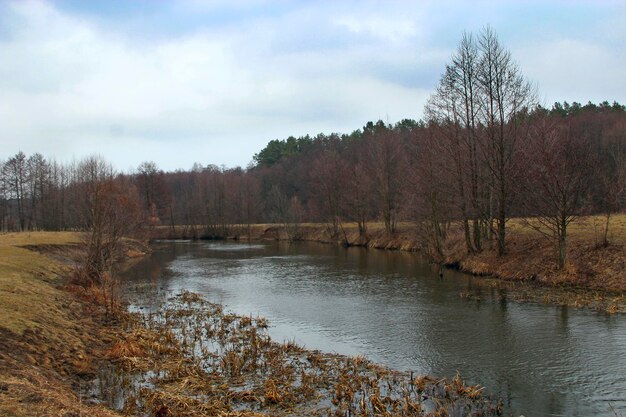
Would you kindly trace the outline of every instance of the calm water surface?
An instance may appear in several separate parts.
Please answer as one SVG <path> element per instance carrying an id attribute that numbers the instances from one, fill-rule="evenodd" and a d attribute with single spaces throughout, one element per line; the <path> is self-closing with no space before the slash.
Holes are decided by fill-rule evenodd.
<path id="1" fill-rule="evenodd" d="M 203 293 L 210 301 L 224 304 L 226 309 L 241 314 L 267 317 L 271 323 L 270 333 L 276 341 L 293 340 L 309 348 L 352 355 L 359 354 L 393 368 L 450 377 L 459 372 L 468 383 L 484 385 L 491 392 L 503 398 L 509 412 L 527 416 L 559 416 L 626 415 L 626 317 L 570 308 L 507 302 L 495 290 L 479 288 L 472 277 L 447 270 L 442 280 L 435 269 L 415 254 L 304 243 L 290 245 L 279 243 L 249 244 L 201 242 L 163 242 L 155 245 L 154 254 L 127 273 L 127 294 L 134 308 L 157 308 L 159 298 L 187 290 Z M 461 298 L 458 293 L 469 290 L 480 292 L 483 300 L 479 302 Z"/>

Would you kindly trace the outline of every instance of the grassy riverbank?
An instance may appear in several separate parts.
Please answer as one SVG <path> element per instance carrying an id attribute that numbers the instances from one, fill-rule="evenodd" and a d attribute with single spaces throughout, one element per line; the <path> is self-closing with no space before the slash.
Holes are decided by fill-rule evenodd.
<path id="1" fill-rule="evenodd" d="M 456 225 L 451 225 L 444 247 L 444 256 L 436 255 L 425 239 L 420 239 L 416 225 L 402 222 L 394 235 L 386 234 L 381 223 L 370 224 L 366 235 L 359 235 L 356 224 L 344 223 L 340 239 L 332 237 L 326 224 L 302 224 L 297 227 L 298 240 L 332 243 L 340 243 L 346 239 L 349 245 L 392 250 L 416 251 L 430 256 L 433 260 L 475 275 L 487 276 L 511 283 L 523 283 L 542 288 L 534 297 L 527 287 L 522 289 L 524 296 L 518 294 L 519 298 L 539 299 L 546 302 L 579 306 L 589 305 L 611 312 L 621 311 L 626 301 L 626 214 L 612 216 L 608 247 L 600 244 L 605 220 L 602 216 L 580 218 L 570 225 L 568 239 L 568 261 L 564 270 L 557 267 L 556 248 L 550 240 L 528 226 L 524 219 L 514 219 L 509 222 L 507 238 L 508 251 L 505 256 L 497 257 L 495 249 L 488 242 L 481 253 L 470 255 L 465 249 L 461 231 Z M 234 228 L 227 237 L 232 239 L 273 240 L 288 240 L 286 227 L 270 224 L 261 224 L 248 227 Z M 203 238 L 202 228 L 178 227 L 174 228 L 160 227 L 152 230 L 152 238 Z M 547 294 L 544 288 L 559 289 L 555 294 Z"/>
<path id="2" fill-rule="evenodd" d="M 62 288 L 71 269 L 61 258 L 71 259 L 80 241 L 80 235 L 75 233 L 39 233 L 0 234 L 0 343 L 0 416 L 53 416 L 90 415 L 96 417 L 118 415 L 104 407 L 83 402 L 78 395 L 95 372 L 97 360 L 105 345 L 114 339 L 116 332 L 109 326 L 104 324 L 97 304 L 87 300 L 89 295 Z M 48 254 L 32 250 L 32 247 L 47 248 Z"/>

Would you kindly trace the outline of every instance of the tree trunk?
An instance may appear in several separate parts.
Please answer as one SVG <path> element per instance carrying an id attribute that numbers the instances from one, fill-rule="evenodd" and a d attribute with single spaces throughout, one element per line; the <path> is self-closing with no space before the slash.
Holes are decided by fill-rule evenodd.
<path id="1" fill-rule="evenodd" d="M 464 177 L 462 167 L 460 166 L 460 162 L 457 162 L 457 182 L 460 201 L 460 206 L 462 217 L 463 226 L 466 248 L 468 254 L 472 254 L 475 252 L 473 247 L 472 242 L 471 234 L 469 225 L 468 214 L 464 183 L 463 185 Z"/>
<path id="2" fill-rule="evenodd" d="M 482 249 L 481 228 L 480 221 L 477 219 L 473 219 L 473 239 L 474 249 L 479 253 Z"/>
<path id="3" fill-rule="evenodd" d="M 475 252 L 472 243 L 470 228 L 468 219 L 464 217 L 463 222 L 464 231 L 466 247 L 468 254 L 472 254 Z"/>
<path id="4" fill-rule="evenodd" d="M 558 259 L 559 265 L 559 269 L 563 269 L 565 265 L 566 261 L 567 250 L 566 243 L 567 233 L 566 229 L 567 227 L 567 223 L 565 219 L 561 219 L 561 223 L 559 228 L 558 245 L 559 255 Z"/>
<path id="5" fill-rule="evenodd" d="M 498 204 L 497 232 L 498 248 L 498 256 L 503 256 L 506 251 L 505 241 L 506 233 L 506 192 L 504 184 L 504 179 L 501 179 L 500 190 L 500 194 Z"/>
<path id="6" fill-rule="evenodd" d="M 610 221 L 611 213 L 610 211 L 607 211 L 606 215 L 606 219 L 604 231 L 603 242 L 603 246 L 607 247 L 609 244 L 608 238 L 609 226 Z"/>

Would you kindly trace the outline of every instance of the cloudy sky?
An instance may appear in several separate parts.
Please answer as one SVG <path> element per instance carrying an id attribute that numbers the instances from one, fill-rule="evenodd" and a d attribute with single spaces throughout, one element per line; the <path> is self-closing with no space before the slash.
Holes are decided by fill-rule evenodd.
<path id="1" fill-rule="evenodd" d="M 403 118 L 421 119 L 424 103 L 433 90 L 463 31 L 474 31 L 491 24 L 529 79 L 537 83 L 542 100 L 547 106 L 556 101 L 626 101 L 626 1 L 368 1 L 196 0 L 0 1 L 0 159 L 5 159 L 20 150 L 68 162 L 98 152 L 123 171 L 150 159 L 165 170 L 188 169 L 195 163 L 245 167 L 269 140 L 294 135 L 353 131 L 371 120 L 397 121 Z"/>

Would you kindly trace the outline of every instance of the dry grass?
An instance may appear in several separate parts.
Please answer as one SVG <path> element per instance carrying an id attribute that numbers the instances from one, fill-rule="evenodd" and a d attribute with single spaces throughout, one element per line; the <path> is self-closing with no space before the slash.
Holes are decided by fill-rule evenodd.
<path id="1" fill-rule="evenodd" d="M 90 415 L 99 416 L 109 416 L 115 414 L 100 407 L 82 404 L 75 391 L 79 388 L 81 377 L 94 374 L 94 349 L 113 338 L 103 331 L 95 307 L 82 301 L 74 294 L 59 287 L 71 268 L 60 260 L 72 254 L 82 237 L 75 233 L 59 233 L 38 232 L 0 234 L 0 340 L 0 416 Z M 86 291 L 81 289 L 81 296 L 88 297 Z"/>
<path id="2" fill-rule="evenodd" d="M 119 416 L 119 414 L 103 406 L 82 403 L 71 387 L 47 376 L 38 369 L 22 370 L 14 375 L 8 376 L 3 375 L 2 382 L 0 382 L 0 416 L 65 416 L 69 417 L 74 416 L 110 417 Z"/>
<path id="3" fill-rule="evenodd" d="M 626 215 L 617 215 L 612 218 L 608 246 L 602 244 L 602 231 L 604 219 L 600 216 L 580 218 L 570 225 L 568 232 L 568 243 L 567 262 L 565 268 L 558 269 L 556 246 L 548 237 L 528 225 L 529 219 L 515 219 L 510 221 L 507 238 L 507 254 L 501 257 L 497 256 L 493 248 L 488 248 L 479 254 L 468 255 L 465 249 L 460 229 L 455 229 L 447 243 L 445 262 L 459 266 L 461 270 L 479 275 L 488 275 L 519 285 L 511 286 L 513 298 L 525 301 L 534 301 L 578 307 L 590 307 L 611 313 L 626 311 Z"/>
<path id="4" fill-rule="evenodd" d="M 587 217 L 578 219 L 570 226 L 568 236 L 568 259 L 566 267 L 562 270 L 557 267 L 556 247 L 552 241 L 527 225 L 527 220 L 514 219 L 509 224 L 507 254 L 503 257 L 497 257 L 494 252 L 488 250 L 478 255 L 468 256 L 464 253 L 458 232 L 450 244 L 447 261 L 460 261 L 462 268 L 474 273 L 494 275 L 502 278 L 519 281 L 532 281 L 551 286 L 594 290 L 623 295 L 626 290 L 626 215 L 619 215 L 612 218 L 608 246 L 602 245 L 602 231 L 604 218 L 598 217 Z"/>
<path id="5" fill-rule="evenodd" d="M 573 242 L 577 243 L 582 242 L 589 244 L 601 244 L 606 218 L 603 216 L 586 216 L 575 219 L 568 228 L 568 233 Z M 611 215 L 608 239 L 613 244 L 622 246 L 626 244 L 626 214 Z M 512 219 L 507 225 L 512 234 L 529 235 L 537 237 L 537 232 L 528 226 L 528 222 L 533 220 L 523 219 Z M 534 225 L 538 224 L 535 220 Z"/>
<path id="6" fill-rule="evenodd" d="M 60 233 L 39 232 L 35 233 L 22 233 L 0 234 L 0 315 L 3 319 L 0 326 L 16 334 L 22 334 L 26 329 L 45 331 L 52 326 L 69 326 L 72 322 L 65 309 L 59 307 L 65 303 L 71 303 L 71 297 L 54 287 L 61 282 L 59 277 L 68 271 L 67 266 L 46 255 L 24 248 L 27 245 L 66 245 L 77 244 L 80 240 L 80 235 L 73 233 Z"/>

